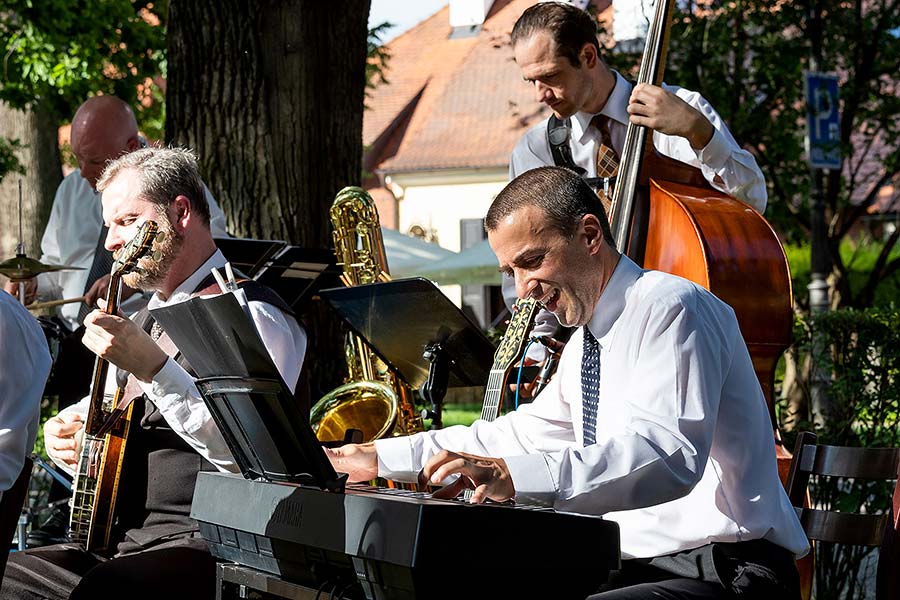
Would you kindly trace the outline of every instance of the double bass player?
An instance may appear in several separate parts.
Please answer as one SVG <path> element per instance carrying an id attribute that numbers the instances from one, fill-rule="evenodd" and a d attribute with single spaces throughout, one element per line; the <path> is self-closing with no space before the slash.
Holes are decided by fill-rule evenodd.
<path id="1" fill-rule="evenodd" d="M 510 180 L 532 168 L 554 165 L 581 171 L 584 178 L 596 178 L 617 173 L 609 164 L 619 162 L 628 121 L 653 129 L 653 144 L 661 154 L 698 168 L 712 187 L 745 202 L 761 213 L 766 209 L 767 197 L 765 180 L 753 156 L 739 146 L 715 109 L 697 92 L 674 86 L 634 85 L 604 63 L 597 38 L 596 23 L 588 13 L 568 3 L 544 2 L 528 8 L 515 23 L 511 37 L 516 62 L 524 79 L 533 87 L 536 100 L 549 107 L 553 114 L 529 129 L 516 145 L 510 157 Z M 553 335 L 558 322 L 545 310 L 536 319 L 534 335 Z M 510 307 L 515 300 L 512 279 L 503 278 L 504 299 Z M 550 137 L 565 134 L 556 151 Z M 541 347 L 535 344 L 530 356 L 541 356 Z"/>

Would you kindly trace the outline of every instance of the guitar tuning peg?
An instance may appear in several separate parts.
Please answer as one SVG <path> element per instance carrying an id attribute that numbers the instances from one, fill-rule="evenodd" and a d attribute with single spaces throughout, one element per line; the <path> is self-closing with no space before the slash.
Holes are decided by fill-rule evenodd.
<path id="1" fill-rule="evenodd" d="M 162 252 L 159 250 L 155 250 L 152 255 L 153 260 L 156 261 L 160 261 L 162 257 Z"/>
<path id="2" fill-rule="evenodd" d="M 157 233 L 154 241 L 154 245 L 158 243 L 161 243 L 165 241 L 166 237 L 166 233 L 162 231 L 161 231 Z"/>

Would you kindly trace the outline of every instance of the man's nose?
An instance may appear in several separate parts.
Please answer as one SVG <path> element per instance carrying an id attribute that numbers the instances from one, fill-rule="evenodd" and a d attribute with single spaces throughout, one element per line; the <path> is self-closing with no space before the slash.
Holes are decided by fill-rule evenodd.
<path id="1" fill-rule="evenodd" d="M 536 102 L 546 102 L 549 98 L 549 88 L 543 84 L 539 81 L 534 82 L 535 98 Z"/>
<path id="2" fill-rule="evenodd" d="M 122 246 L 123 242 L 115 229 L 111 228 L 108 232 L 104 243 L 104 247 L 111 252 L 116 250 Z"/>
<path id="3" fill-rule="evenodd" d="M 514 274 L 516 286 L 516 296 L 519 298 L 527 298 L 537 286 L 531 279 L 525 276 L 516 273 Z"/>

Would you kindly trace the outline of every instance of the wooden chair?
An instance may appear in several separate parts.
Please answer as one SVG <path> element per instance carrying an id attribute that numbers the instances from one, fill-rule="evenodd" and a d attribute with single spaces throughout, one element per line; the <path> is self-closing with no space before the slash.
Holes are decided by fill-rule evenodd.
<path id="1" fill-rule="evenodd" d="M 0 541 L 3 545 L 0 549 L 0 583 L 2 583 L 2 576 L 5 570 L 11 544 L 26 497 L 33 465 L 31 458 L 25 458 L 23 466 L 17 479 L 9 490 L 4 491 L 0 500 Z"/>
<path id="2" fill-rule="evenodd" d="M 816 445 L 816 434 L 805 431 L 798 436 L 786 486 L 788 494 L 809 539 L 828 542 L 881 547 L 877 571 L 876 599 L 900 599 L 900 487 L 900 448 L 862 448 Z M 802 507 L 811 475 L 869 479 L 897 479 L 894 489 L 891 510 L 881 514 L 842 513 Z"/>

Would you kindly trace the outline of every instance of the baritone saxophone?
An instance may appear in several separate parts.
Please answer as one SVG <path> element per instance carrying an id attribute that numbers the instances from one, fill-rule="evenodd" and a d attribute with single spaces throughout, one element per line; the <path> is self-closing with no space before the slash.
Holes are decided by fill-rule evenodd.
<path id="1" fill-rule="evenodd" d="M 416 411 L 413 399 L 413 392 L 371 349 L 359 336 L 349 333 L 345 342 L 345 355 L 349 372 L 345 383 L 326 394 L 311 409 L 310 423 L 321 441 L 343 440 L 347 429 L 357 429 L 363 431 L 363 440 L 367 442 L 384 437 L 403 436 L 424 430 L 422 419 Z M 341 281 L 349 286 L 389 281 L 388 267 L 377 209 L 368 193 L 358 187 L 346 187 L 338 193 L 330 209 L 336 258 L 342 269 Z"/>

